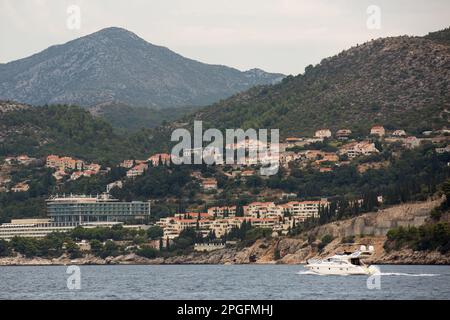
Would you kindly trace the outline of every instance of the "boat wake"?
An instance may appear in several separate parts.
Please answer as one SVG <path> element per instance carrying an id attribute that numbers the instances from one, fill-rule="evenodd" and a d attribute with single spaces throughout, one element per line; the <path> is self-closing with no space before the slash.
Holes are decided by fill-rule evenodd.
<path id="1" fill-rule="evenodd" d="M 324 274 L 319 274 L 315 272 L 311 271 L 299 271 L 295 274 L 302 275 L 317 275 L 321 276 Z"/>
<path id="2" fill-rule="evenodd" d="M 382 273 L 378 273 L 378 275 L 383 276 L 401 276 L 418 277 L 427 277 L 440 276 L 440 274 L 430 274 L 424 273 L 420 274 L 404 273 L 396 273 L 398 272 L 390 273 L 386 273 L 380 272 Z"/>

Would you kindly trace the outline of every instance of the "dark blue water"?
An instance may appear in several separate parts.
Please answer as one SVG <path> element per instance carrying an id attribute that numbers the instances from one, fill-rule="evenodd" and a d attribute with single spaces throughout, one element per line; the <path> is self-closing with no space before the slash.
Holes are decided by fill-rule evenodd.
<path id="1" fill-rule="evenodd" d="M 80 266 L 81 289 L 67 289 L 67 279 L 70 275 L 66 273 L 67 267 L 61 266 L 23 267 L 0 267 L 0 299 L 197 299 L 371 299 L 450 299 L 450 266 L 380 266 L 381 272 L 379 288 L 367 289 L 367 276 L 328 276 L 312 275 L 300 265 L 159 265 L 155 266 Z M 372 287 L 378 283 L 372 279 Z"/>

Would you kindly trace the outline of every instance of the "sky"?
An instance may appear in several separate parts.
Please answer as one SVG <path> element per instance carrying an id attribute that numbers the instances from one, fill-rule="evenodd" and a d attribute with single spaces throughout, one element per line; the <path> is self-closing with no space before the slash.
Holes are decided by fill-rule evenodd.
<path id="1" fill-rule="evenodd" d="M 164 46 L 186 57 L 207 63 L 227 65 L 242 70 L 259 68 L 269 71 L 295 75 L 303 72 L 306 65 L 319 63 L 323 59 L 353 46 L 379 37 L 405 35 L 423 35 L 450 26 L 450 0 L 369 0 L 195 0 L 0 0 L 0 63 L 5 63 L 32 55 L 52 45 L 64 43 L 107 27 L 114 26 L 126 28 L 151 43 Z"/>

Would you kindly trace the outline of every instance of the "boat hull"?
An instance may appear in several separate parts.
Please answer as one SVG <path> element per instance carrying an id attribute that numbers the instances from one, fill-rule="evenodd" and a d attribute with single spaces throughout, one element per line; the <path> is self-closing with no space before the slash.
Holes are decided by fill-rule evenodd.
<path id="1" fill-rule="evenodd" d="M 370 275 L 372 272 L 368 267 L 351 265 L 339 266 L 332 265 L 316 264 L 308 264 L 304 266 L 309 270 L 313 272 L 318 274 L 329 275 Z"/>

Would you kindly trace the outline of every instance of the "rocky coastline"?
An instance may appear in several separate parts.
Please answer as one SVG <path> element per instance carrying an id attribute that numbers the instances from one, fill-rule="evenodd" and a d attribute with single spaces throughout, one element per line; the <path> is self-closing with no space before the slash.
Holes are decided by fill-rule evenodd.
<path id="1" fill-rule="evenodd" d="M 88 254 L 78 259 L 71 259 L 65 255 L 55 259 L 33 258 L 27 258 L 20 255 L 13 257 L 0 258 L 0 266 L 69 265 L 137 265 L 188 264 L 304 264 L 311 258 L 322 258 L 339 252 L 356 250 L 361 245 L 372 245 L 375 249 L 375 253 L 365 261 L 371 264 L 393 264 L 450 265 L 450 253 L 442 254 L 437 251 L 414 251 L 408 248 L 387 252 L 383 248 L 388 230 L 400 226 L 419 226 L 425 223 L 429 217 L 430 211 L 441 203 L 441 197 L 421 202 L 398 205 L 375 212 L 364 214 L 360 216 L 323 225 L 293 237 L 275 237 L 268 239 L 260 239 L 248 247 L 243 248 L 231 247 L 208 252 L 194 252 L 187 255 L 150 259 L 133 254 L 110 257 L 104 259 Z M 320 239 L 325 235 L 331 235 L 334 239 L 324 247 L 320 249 Z M 352 237 L 351 243 L 344 243 L 343 238 Z"/>

